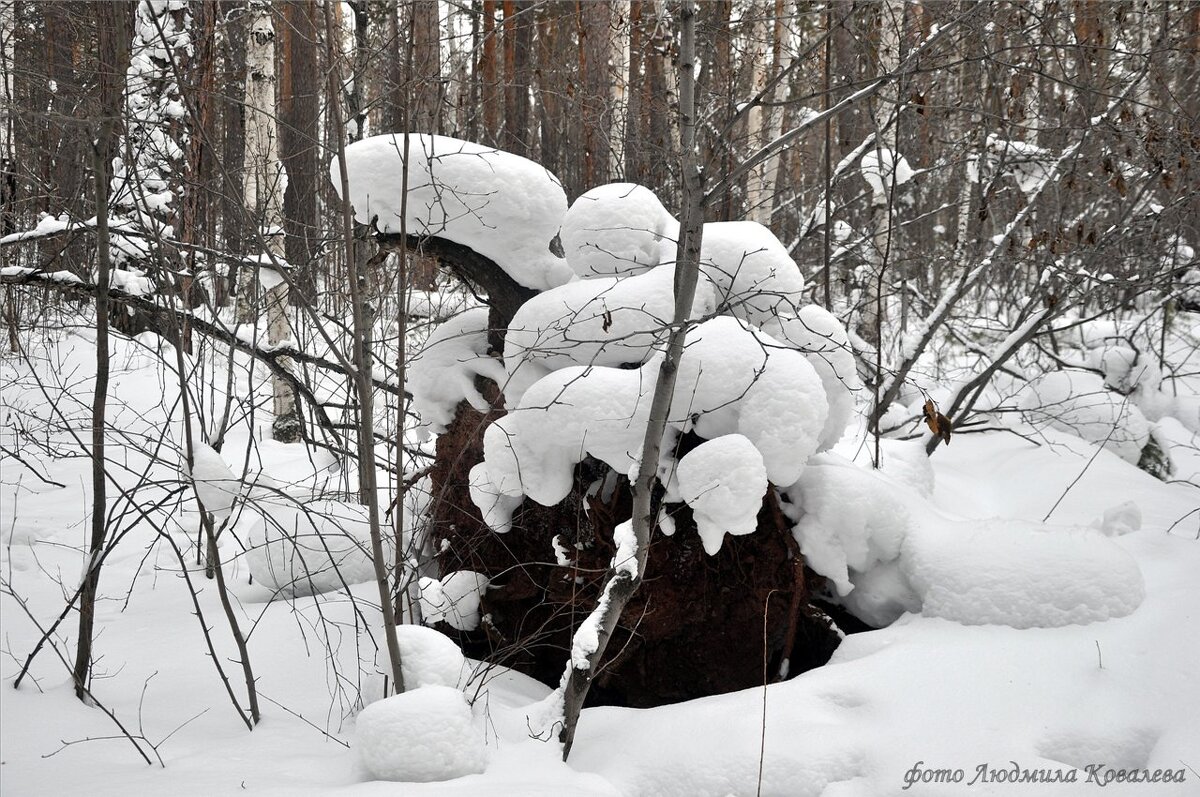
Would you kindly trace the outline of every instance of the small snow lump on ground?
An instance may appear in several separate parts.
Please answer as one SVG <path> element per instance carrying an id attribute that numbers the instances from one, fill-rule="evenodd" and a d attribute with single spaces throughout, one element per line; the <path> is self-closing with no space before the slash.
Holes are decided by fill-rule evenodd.
<path id="1" fill-rule="evenodd" d="M 374 779 L 403 782 L 421 782 L 442 781 L 482 772 L 486 769 L 487 757 L 482 731 L 474 726 L 471 711 L 462 692 L 446 686 L 424 686 L 376 702 L 366 707 L 357 717 L 355 747 L 363 763 Z"/>

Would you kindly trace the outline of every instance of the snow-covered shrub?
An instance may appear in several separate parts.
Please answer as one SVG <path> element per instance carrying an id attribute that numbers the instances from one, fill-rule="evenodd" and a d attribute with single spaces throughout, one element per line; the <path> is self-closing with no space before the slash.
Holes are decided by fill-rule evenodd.
<path id="1" fill-rule="evenodd" d="M 369 773 L 376 779 L 403 782 L 423 782 L 442 781 L 482 772 L 486 769 L 487 755 L 482 729 L 475 727 L 470 709 L 462 692 L 446 686 L 429 685 L 420 687 L 371 704 L 358 714 L 354 747 Z"/>
<path id="2" fill-rule="evenodd" d="M 600 365 L 615 366 L 644 363 L 654 349 L 665 341 L 674 309 L 674 269 L 670 266 L 658 266 L 648 271 L 623 278 L 608 277 L 576 281 L 539 294 L 523 304 L 509 325 L 505 340 L 505 367 L 508 373 L 507 383 L 502 380 L 507 406 L 516 406 L 529 386 L 551 371 L 573 365 Z M 692 315 L 700 319 L 714 311 L 716 304 L 714 287 L 705 279 L 698 284 Z"/>
<path id="3" fill-rule="evenodd" d="M 375 577 L 372 561 L 367 507 L 360 504 L 320 499 L 303 503 L 272 497 L 251 502 L 256 516 L 249 534 L 247 557 L 252 575 L 256 581 L 286 596 L 303 596 L 316 594 L 371 580 Z"/>
<path id="4" fill-rule="evenodd" d="M 730 221 L 704 224 L 699 269 L 716 287 L 720 309 L 759 326 L 777 316 L 794 314 L 799 306 L 799 296 L 804 287 L 804 281 L 798 267 L 783 245 L 769 229 L 753 221 Z"/>
<path id="5" fill-rule="evenodd" d="M 1074 371 L 1057 371 L 1040 376 L 1023 389 L 1019 401 L 1019 406 L 1027 420 L 1035 426 L 1046 426 L 1075 435 L 1089 442 L 1103 446 L 1127 461 L 1136 464 L 1149 438 L 1149 425 L 1141 410 L 1128 398 L 1106 389 L 1102 378 L 1092 373 Z"/>
<path id="6" fill-rule="evenodd" d="M 562 501 L 571 490 L 574 466 L 588 456 L 596 458 L 623 475 L 634 471 L 649 411 L 650 397 L 662 357 L 657 357 L 638 369 L 568 367 L 547 375 L 526 390 L 519 405 L 486 429 L 484 440 L 485 461 L 472 472 L 473 492 L 479 506 L 502 527 L 507 525 L 512 503 L 501 505 L 498 496 L 527 497 L 548 507 Z M 770 481 L 783 486 L 794 482 L 819 444 L 828 416 L 828 403 L 822 382 L 810 360 L 733 317 L 717 317 L 696 326 L 688 335 L 667 424 L 678 432 L 692 431 L 707 439 L 738 433 L 744 436 L 757 450 Z"/>
<path id="7" fill-rule="evenodd" d="M 854 412 L 855 406 L 855 392 L 862 388 L 847 333 L 837 317 L 819 305 L 805 305 L 794 315 L 780 315 L 764 323 L 761 328 L 763 332 L 796 349 L 813 365 L 823 385 L 829 405 L 829 413 L 820 437 L 819 450 L 826 450 L 834 445 L 842 435 Z"/>

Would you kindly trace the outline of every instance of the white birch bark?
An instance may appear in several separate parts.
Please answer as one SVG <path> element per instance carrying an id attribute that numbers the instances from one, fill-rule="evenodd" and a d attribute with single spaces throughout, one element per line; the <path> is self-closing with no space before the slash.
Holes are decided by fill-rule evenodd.
<path id="1" fill-rule="evenodd" d="M 279 157 L 276 100 L 275 31 L 269 2 L 255 2 L 249 9 L 249 35 L 247 41 L 247 71 L 245 95 L 245 156 L 244 203 L 257 228 L 257 234 L 251 237 L 250 250 L 264 250 L 248 259 L 257 261 L 259 267 L 243 269 L 238 295 L 238 314 L 240 323 L 254 322 L 259 274 L 267 275 L 264 266 L 284 264 L 283 211 L 282 207 L 286 176 Z M 266 291 L 266 308 L 269 344 L 276 345 L 291 337 L 292 328 L 288 313 L 288 283 L 275 276 Z M 274 439 L 293 443 L 298 437 L 299 428 L 294 396 L 288 385 L 277 376 L 273 376 Z"/>
<path id="2" fill-rule="evenodd" d="M 610 113 L 608 137 L 610 152 L 610 179 L 619 180 L 624 171 L 625 153 L 625 131 L 628 112 L 628 99 L 629 29 L 630 10 L 628 0 L 613 0 L 611 11 L 615 26 L 611 33 L 609 69 L 610 73 Z"/>
<path id="3" fill-rule="evenodd" d="M 769 227 L 773 213 L 775 187 L 777 183 L 781 151 L 777 149 L 749 175 L 749 218 Z M 751 121 L 752 130 L 759 131 L 754 151 L 766 146 L 781 135 L 783 122 L 783 105 L 788 95 L 788 80 L 779 80 L 765 100 L 770 104 L 765 108 L 757 107 L 751 111 L 751 117 L 758 111 L 761 121 L 756 129 Z M 771 70 L 763 85 L 783 74 L 790 67 L 792 54 L 791 32 L 786 23 L 784 11 L 784 0 L 774 0 Z M 799 18 L 798 8 L 795 17 Z"/>
<path id="4" fill-rule="evenodd" d="M 895 179 L 895 165 L 899 160 L 896 144 L 896 126 L 893 120 L 899 106 L 898 85 L 897 81 L 890 81 L 878 92 L 876 114 L 877 125 L 876 152 L 881 175 L 885 183 L 885 191 L 874 193 L 871 213 L 872 241 L 868 256 L 868 271 L 862 296 L 862 310 L 856 331 L 862 339 L 876 348 L 880 345 L 879 331 L 884 319 L 882 284 L 887 263 L 893 214 L 891 182 Z M 892 73 L 898 69 L 905 11 L 904 0 L 885 0 L 880 9 L 881 21 L 878 70 L 881 75 Z M 889 157 L 884 155 L 884 148 L 894 153 Z M 886 165 L 889 161 L 894 165 L 889 169 Z"/>
<path id="5" fill-rule="evenodd" d="M 768 9 L 767 0 L 756 0 L 749 6 L 750 28 L 745 56 L 750 65 L 751 74 L 750 87 L 750 96 L 752 100 L 761 96 L 765 90 L 770 76 L 768 50 Z M 747 178 L 747 192 L 748 218 L 762 223 L 770 217 L 770 197 L 764 198 L 764 178 L 768 165 L 765 161 L 752 169 Z M 750 152 L 757 152 L 770 142 L 767 126 L 770 117 L 759 102 L 755 102 L 747 114 L 748 141 Z"/>

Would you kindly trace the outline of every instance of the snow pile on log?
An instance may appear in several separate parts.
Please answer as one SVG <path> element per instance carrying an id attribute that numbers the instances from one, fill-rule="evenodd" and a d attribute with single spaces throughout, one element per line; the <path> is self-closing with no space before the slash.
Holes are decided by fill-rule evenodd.
<path id="1" fill-rule="evenodd" d="M 524 158 L 489 147 L 449 137 L 425 134 L 408 134 L 408 197 L 405 205 L 402 178 L 405 171 L 405 134 L 390 134 L 366 138 L 347 147 L 345 156 L 352 203 L 356 219 L 385 233 L 399 234 L 404 227 L 408 234 L 439 237 L 464 245 L 496 262 L 519 284 L 539 291 L 562 284 L 572 278 L 571 268 L 549 250 L 568 205 L 560 181 L 543 167 Z M 335 157 L 329 168 L 334 189 L 341 191 L 340 167 Z"/>

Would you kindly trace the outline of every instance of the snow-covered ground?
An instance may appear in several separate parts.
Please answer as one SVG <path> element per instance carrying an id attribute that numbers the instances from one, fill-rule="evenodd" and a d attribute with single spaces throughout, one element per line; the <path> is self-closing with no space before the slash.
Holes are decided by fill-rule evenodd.
<path id="1" fill-rule="evenodd" d="M 380 696 L 371 636 L 380 636 L 369 582 L 341 592 L 272 600 L 269 588 L 248 582 L 248 564 L 230 539 L 223 544 L 262 699 L 264 720 L 252 733 L 240 722 L 212 665 L 179 562 L 160 536 L 137 523 L 104 565 L 98 619 L 95 695 L 156 758 L 148 767 L 105 713 L 77 702 L 62 655 L 70 657 L 74 617 L 59 630 L 18 691 L 11 682 L 43 629 L 57 616 L 81 566 L 89 502 L 89 461 L 84 457 L 38 460 L 56 486 L 42 482 L 9 456 L 1 461 L 3 676 L 0 780 L 5 795 L 110 794 L 701 795 L 1090 794 L 1107 781 L 1107 793 L 1185 795 L 1200 791 L 1200 675 L 1200 490 L 1190 484 L 1160 482 L 1106 450 L 1049 428 L 1041 445 L 1005 432 L 958 436 L 934 455 L 932 505 L 919 496 L 929 480 L 896 452 L 889 479 L 897 502 L 910 492 L 910 538 L 935 539 L 941 562 L 911 557 L 909 577 L 918 582 L 921 566 L 975 572 L 882 630 L 850 635 L 828 665 L 777 685 L 647 710 L 603 708 L 585 710 L 569 766 L 558 761 L 558 744 L 531 737 L 531 716 L 550 689 L 519 675 L 463 666 L 458 681 L 474 704 L 470 729 L 486 750 L 466 756 L 484 772 L 445 782 L 401 785 L 372 780 L 355 749 L 355 708 Z M 134 344 L 119 341 L 113 398 L 125 408 L 112 419 L 126 436 L 117 450 L 133 473 L 140 461 L 131 441 L 178 435 L 162 408 L 172 393 L 155 360 Z M 1071 551 L 1074 574 L 1055 569 L 1056 546 L 1023 561 L 1004 550 L 1011 529 L 1037 525 L 1049 514 L 1052 535 L 1098 545 L 1095 557 Z M 199 605 L 235 694 L 245 695 L 236 655 L 213 585 L 192 561 Z M 72 337 L 49 365 L 82 403 L 89 394 L 91 349 L 86 335 Z M 1041 626 L 1061 595 L 1040 591 L 1047 581 L 1095 606 L 1116 595 L 1110 619 L 1064 614 L 1058 627 L 1013 627 L 1025 611 Z M 284 446 L 258 446 L 264 471 L 300 485 L 314 472 Z M 436 761 L 454 734 L 431 719 L 429 728 L 393 743 Z M 35 392 L 7 390 L 5 447 L 18 443 L 12 419 L 46 404 Z M 1118 783 L 1108 769 L 1179 773 L 1184 782 Z M 165 527 L 181 546 L 194 537 L 186 501 Z M 1011 773 L 1063 782 L 1006 782 Z M 7 360 L 6 385 L 25 366 Z M 1126 561 L 1136 563 L 1141 583 L 1131 583 Z M 845 440 L 837 451 L 851 458 L 857 449 Z M 1094 524 L 1101 534 L 1067 531 Z M 1009 624 L 987 624 L 990 611 Z M 1145 598 L 1119 604 L 1141 588 Z"/>

